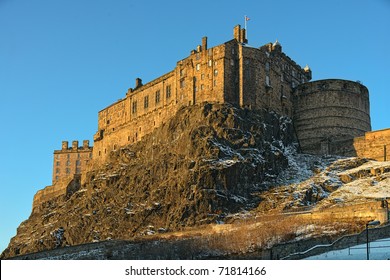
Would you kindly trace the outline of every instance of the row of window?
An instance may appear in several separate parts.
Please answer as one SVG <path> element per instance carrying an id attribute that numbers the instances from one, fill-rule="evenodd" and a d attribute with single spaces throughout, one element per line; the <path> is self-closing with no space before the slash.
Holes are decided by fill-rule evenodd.
<path id="1" fill-rule="evenodd" d="M 270 87 L 271 85 L 271 81 L 269 76 L 267 74 L 265 82 L 266 86 Z M 299 84 L 298 82 L 294 81 L 291 82 L 291 87 L 294 88 Z M 284 82 L 283 75 L 281 77 L 281 81 Z"/>
<path id="2" fill-rule="evenodd" d="M 156 105 L 160 103 L 161 99 L 161 94 L 160 90 L 157 90 L 155 93 L 155 103 Z M 167 85 L 166 88 L 166 99 L 169 99 L 171 96 L 171 85 Z M 144 109 L 147 109 L 149 106 L 149 95 L 146 95 L 144 98 Z M 137 100 L 136 100 L 132 102 L 132 112 L 134 115 L 137 111 Z"/>
<path id="3" fill-rule="evenodd" d="M 61 156 L 60 154 L 56 154 L 55 158 L 58 160 L 59 160 Z M 81 154 L 79 152 L 77 155 L 78 160 L 79 159 L 81 158 Z M 70 154 L 67 154 L 67 158 L 69 161 L 70 157 Z M 89 158 L 92 158 L 92 154 L 90 151 L 89 156 Z"/>
<path id="4" fill-rule="evenodd" d="M 66 174 L 71 174 L 71 170 L 70 168 L 66 168 L 65 171 Z M 76 168 L 76 174 L 77 174 L 81 173 L 81 169 L 80 168 Z M 58 168 L 56 168 L 56 174 L 60 174 L 60 169 Z M 57 181 L 58 180 L 58 176 L 56 176 Z"/>
<path id="5" fill-rule="evenodd" d="M 180 73 L 179 71 L 180 77 L 181 77 L 185 76 L 186 72 L 185 73 L 185 69 L 180 69 Z M 201 63 L 197 63 L 195 67 L 196 71 L 199 71 L 201 67 Z M 213 66 L 213 60 L 210 59 L 208 62 L 208 66 L 210 67 Z M 218 65 L 218 61 L 214 61 L 214 66 L 217 66 Z"/>
<path id="6" fill-rule="evenodd" d="M 81 161 L 80 160 L 76 160 L 76 166 L 80 166 L 81 165 Z M 70 166 L 71 164 L 72 163 L 68 160 L 66 163 L 66 166 Z M 56 161 L 56 166 L 60 166 L 60 161 Z"/>

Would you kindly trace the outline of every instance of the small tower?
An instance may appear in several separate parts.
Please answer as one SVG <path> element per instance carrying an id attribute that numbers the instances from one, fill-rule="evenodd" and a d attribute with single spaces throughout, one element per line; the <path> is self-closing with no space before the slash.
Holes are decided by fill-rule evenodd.
<path id="1" fill-rule="evenodd" d="M 273 49 L 271 50 L 280 52 L 282 51 L 282 47 L 279 41 L 277 40 L 273 43 L 272 48 Z"/>
<path id="2" fill-rule="evenodd" d="M 62 141 L 62 150 L 54 150 L 53 165 L 53 170 L 52 183 L 53 185 L 60 180 L 66 178 L 73 178 L 74 175 L 79 174 L 85 171 L 88 163 L 92 158 L 93 147 L 89 146 L 89 140 L 83 140 L 83 147 L 78 147 L 80 141 L 74 140 L 76 141 L 72 141 L 72 145 L 70 149 L 68 146 L 68 141 Z"/>
<path id="3" fill-rule="evenodd" d="M 312 79 L 312 72 L 309 66 L 307 64 L 304 68 L 304 71 L 306 76 L 309 81 Z"/>

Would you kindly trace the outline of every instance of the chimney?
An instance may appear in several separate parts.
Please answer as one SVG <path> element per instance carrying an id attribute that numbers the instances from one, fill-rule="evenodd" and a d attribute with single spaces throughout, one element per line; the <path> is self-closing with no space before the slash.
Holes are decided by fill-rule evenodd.
<path id="1" fill-rule="evenodd" d="M 234 39 L 235 39 L 240 43 L 246 43 L 248 42 L 246 38 L 246 31 L 245 29 L 241 29 L 241 27 L 240 25 L 236 25 L 233 32 L 234 34 Z"/>
<path id="2" fill-rule="evenodd" d="M 78 148 L 78 141 L 76 140 L 74 141 L 72 141 L 72 150 L 77 150 Z"/>
<path id="3" fill-rule="evenodd" d="M 143 84 L 142 83 L 142 79 L 138 78 L 136 78 L 136 82 L 135 89 L 136 89 L 142 86 Z"/>
<path id="4" fill-rule="evenodd" d="M 67 150 L 68 148 L 68 141 L 62 141 L 62 150 Z"/>
<path id="5" fill-rule="evenodd" d="M 202 38 L 202 51 L 206 51 L 207 49 L 207 37 L 206 36 Z"/>
<path id="6" fill-rule="evenodd" d="M 88 149 L 89 147 L 89 140 L 83 140 L 83 147 L 84 149 Z"/>
<path id="7" fill-rule="evenodd" d="M 241 34 L 240 29 L 241 31 L 241 27 L 240 25 L 236 25 L 234 28 L 233 32 L 234 34 L 234 39 L 235 39 L 239 42 L 241 42 Z"/>

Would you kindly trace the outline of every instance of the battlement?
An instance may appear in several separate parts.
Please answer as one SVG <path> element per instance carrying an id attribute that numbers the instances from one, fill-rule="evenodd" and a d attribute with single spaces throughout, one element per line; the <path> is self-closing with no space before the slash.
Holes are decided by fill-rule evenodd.
<path id="1" fill-rule="evenodd" d="M 66 178 L 72 178 L 76 174 L 81 174 L 86 168 L 88 164 L 92 158 L 93 152 L 93 148 L 89 144 L 89 140 L 84 140 L 82 146 L 79 146 L 79 142 L 77 140 L 73 141 L 71 147 L 68 146 L 69 141 L 62 141 L 62 146 L 61 150 L 55 150 L 53 158 L 53 168 L 52 183 L 53 185 L 60 180 Z"/>
<path id="2" fill-rule="evenodd" d="M 72 146 L 70 147 L 68 147 L 69 143 L 68 141 L 62 141 L 62 149 L 60 150 L 55 150 L 54 153 L 60 153 L 65 151 L 69 152 L 71 149 L 71 151 L 88 150 L 92 150 L 92 148 L 93 147 L 89 146 L 89 140 L 83 140 L 83 145 L 79 147 L 79 143 L 77 140 L 73 140 L 75 141 L 72 141 Z"/>

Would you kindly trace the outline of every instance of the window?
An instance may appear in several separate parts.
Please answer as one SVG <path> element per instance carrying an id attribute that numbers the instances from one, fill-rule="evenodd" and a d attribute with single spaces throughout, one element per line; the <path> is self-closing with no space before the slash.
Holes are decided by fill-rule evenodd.
<path id="1" fill-rule="evenodd" d="M 217 83 L 215 79 L 213 83 L 215 87 L 216 85 L 217 87 Z"/>
<path id="2" fill-rule="evenodd" d="M 204 89 L 204 85 L 202 83 L 200 88 L 201 88 L 202 91 Z"/>
<path id="3" fill-rule="evenodd" d="M 184 75 L 184 69 L 181 69 L 180 72 L 180 77 L 183 77 Z"/>
<path id="4" fill-rule="evenodd" d="M 81 162 L 80 160 L 76 160 L 76 166 L 80 166 Z"/>
<path id="5" fill-rule="evenodd" d="M 180 81 L 180 88 L 184 88 L 185 87 L 185 83 L 184 79 Z"/>
<path id="6" fill-rule="evenodd" d="M 60 172 L 59 168 L 56 168 L 56 174 L 59 174 Z"/>
<path id="7" fill-rule="evenodd" d="M 160 90 L 159 90 L 157 91 L 156 92 L 155 98 L 155 102 L 157 105 L 160 101 Z"/>
<path id="8" fill-rule="evenodd" d="M 134 115 L 137 111 L 137 101 L 133 101 L 132 104 L 132 112 Z"/>
<path id="9" fill-rule="evenodd" d="M 59 166 L 60 164 L 60 162 L 58 160 L 56 163 L 56 166 Z"/>
<path id="10" fill-rule="evenodd" d="M 69 160 L 66 162 L 66 166 L 69 166 L 70 165 L 70 161 Z"/>
<path id="11" fill-rule="evenodd" d="M 268 62 L 267 61 L 265 65 L 265 69 L 268 73 L 270 69 L 270 63 Z"/>
<path id="12" fill-rule="evenodd" d="M 200 69 L 200 63 L 196 64 L 196 70 L 199 71 Z"/>
<path id="13" fill-rule="evenodd" d="M 267 87 L 271 86 L 270 80 L 269 76 L 266 76 L 266 82 L 265 80 L 266 86 L 269 86 Z"/>
<path id="14" fill-rule="evenodd" d="M 234 59 L 231 59 L 230 62 L 231 66 L 234 66 Z"/>
<path id="15" fill-rule="evenodd" d="M 280 96 L 282 103 L 286 97 L 284 94 L 284 87 L 285 86 L 281 85 Z"/>
<path id="16" fill-rule="evenodd" d="M 201 74 L 201 80 L 204 80 L 205 76 L 204 74 Z"/>
<path id="17" fill-rule="evenodd" d="M 208 66 L 211 67 L 212 66 L 212 62 L 211 58 L 208 62 Z"/>
<path id="18" fill-rule="evenodd" d="M 144 109 L 147 109 L 149 105 L 149 98 L 150 97 L 146 96 L 144 98 Z"/>
<path id="19" fill-rule="evenodd" d="M 171 97 L 171 85 L 167 85 L 166 88 L 166 97 L 167 99 Z"/>
<path id="20" fill-rule="evenodd" d="M 217 76 L 218 74 L 218 70 L 214 70 L 214 76 Z"/>

